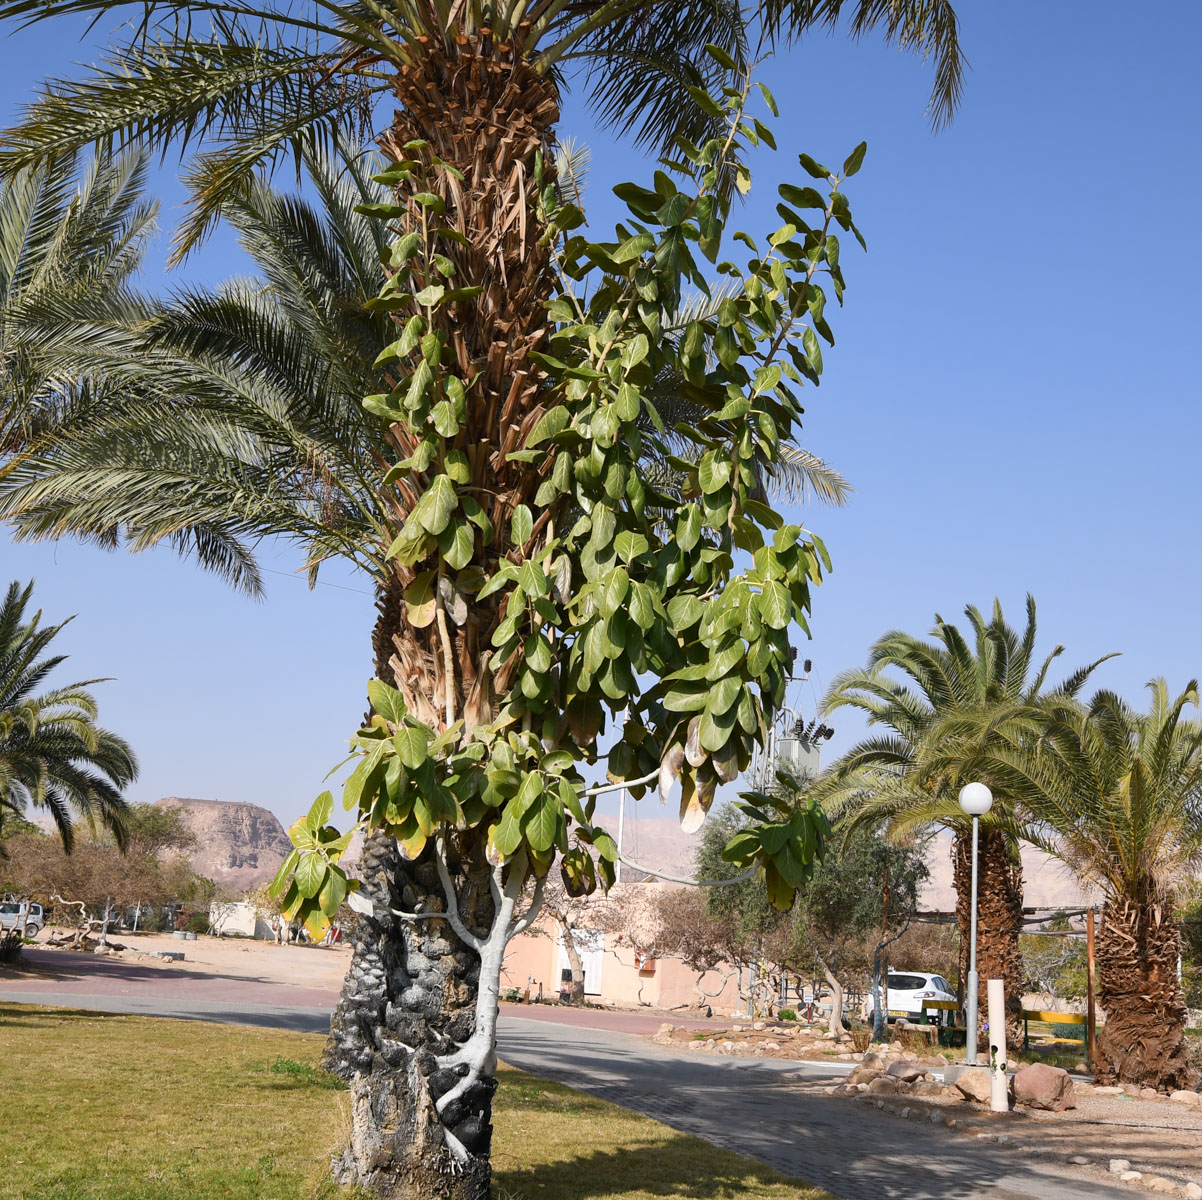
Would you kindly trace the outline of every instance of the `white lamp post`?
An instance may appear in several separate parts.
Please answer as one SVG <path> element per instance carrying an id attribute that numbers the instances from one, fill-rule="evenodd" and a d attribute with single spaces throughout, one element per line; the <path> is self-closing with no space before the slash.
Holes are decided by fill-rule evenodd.
<path id="1" fill-rule="evenodd" d="M 959 794 L 959 805 L 964 812 L 972 817 L 971 917 L 970 926 L 970 964 L 967 985 L 966 1026 L 966 1060 L 969 1065 L 977 1065 L 978 993 L 978 978 L 976 956 L 977 930 L 978 854 L 978 835 L 979 817 L 989 812 L 993 799 L 990 789 L 982 783 L 972 782 L 963 787 Z"/>

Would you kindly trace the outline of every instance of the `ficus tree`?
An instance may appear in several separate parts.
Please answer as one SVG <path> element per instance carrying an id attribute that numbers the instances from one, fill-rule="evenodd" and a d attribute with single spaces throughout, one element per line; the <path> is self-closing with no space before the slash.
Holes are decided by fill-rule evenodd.
<path id="1" fill-rule="evenodd" d="M 291 832 L 295 847 L 276 880 L 285 911 L 319 933 L 345 898 L 376 926 L 375 959 L 362 958 L 347 990 L 367 999 L 335 1033 L 331 1063 L 351 1079 L 352 1128 L 339 1177 L 403 1197 L 486 1194 L 499 977 L 506 941 L 535 918 L 547 873 L 556 868 L 572 894 L 612 883 L 616 844 L 596 820 L 597 795 L 610 789 L 678 791 L 683 825 L 698 828 L 720 785 L 744 771 L 783 698 L 792 659 L 790 628 L 805 627 L 812 589 L 829 565 L 823 543 L 755 498 L 756 462 L 772 461 L 799 421 L 798 388 L 819 378 L 827 292 L 843 297 L 839 232 L 856 232 L 841 182 L 860 168 L 865 146 L 856 147 L 837 174 L 803 154 L 807 183 L 779 185 L 780 226 L 761 244 L 739 232 L 739 262 L 722 256 L 730 202 L 720 185 L 727 172 L 749 190 L 748 145 L 771 143 L 769 128 L 747 110 L 774 101 L 746 77 L 714 98 L 701 95 L 723 130 L 697 147 L 684 138 L 648 188 L 626 183 L 614 189 L 629 213 L 605 242 L 582 233 L 583 216 L 536 161 L 537 229 L 529 231 L 529 259 L 542 258 L 555 284 L 523 375 L 492 401 L 462 335 L 481 285 L 451 253 L 465 235 L 447 220 L 459 171 L 418 138 L 384 174 L 396 199 L 370 210 L 394 227 L 390 278 L 375 303 L 395 314 L 399 336 L 379 356 L 392 386 L 365 403 L 389 427 L 398 458 L 381 466 L 381 486 L 394 501 L 398 529 L 388 550 L 409 635 L 395 640 L 394 682 L 371 681 L 372 719 L 351 739 L 355 760 L 342 799 L 371 837 L 356 880 L 338 864 L 351 836 L 332 827 L 333 796 L 326 792 Z M 786 911 L 811 872 L 827 828 L 820 809 L 787 798 L 752 795 L 758 818 L 727 846 L 728 859 L 748 875 L 760 871 L 771 903 Z M 710 287 L 703 268 L 738 283 L 714 313 L 671 340 L 660 335 L 685 286 Z M 646 396 L 666 368 L 680 372 L 701 415 L 669 432 Z M 673 492 L 656 491 L 639 467 L 650 441 L 681 475 Z M 408 867 L 399 877 L 386 857 L 394 845 Z M 606 782 L 589 785 L 592 763 L 604 769 Z M 698 450 L 678 455 L 668 441 Z"/>

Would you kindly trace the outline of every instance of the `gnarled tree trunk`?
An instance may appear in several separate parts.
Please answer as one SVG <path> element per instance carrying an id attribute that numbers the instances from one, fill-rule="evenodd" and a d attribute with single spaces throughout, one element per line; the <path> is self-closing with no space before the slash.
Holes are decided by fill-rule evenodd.
<path id="1" fill-rule="evenodd" d="M 1105 1084 L 1128 1082 L 1168 1091 L 1195 1085 L 1189 1066 L 1185 1046 L 1186 1007 L 1177 972 L 1181 932 L 1167 903 L 1140 906 L 1108 902 L 1103 910 L 1096 951 L 1100 1003 L 1106 1015 L 1106 1023 L 1098 1032 L 1097 1082 Z"/>
<path id="2" fill-rule="evenodd" d="M 978 1000 L 978 1019 L 983 1021 L 988 1011 L 987 981 L 992 978 L 1002 978 L 1005 988 L 1008 1045 L 1017 1045 L 1021 1029 L 1021 1002 L 1024 980 L 1019 938 L 1022 929 L 1023 887 L 1021 862 L 1017 850 L 1001 831 L 981 824 L 979 832 L 978 869 L 978 919 L 977 964 L 979 981 Z M 956 913 L 960 939 L 959 968 L 962 994 L 967 986 L 970 941 L 972 837 L 971 830 L 956 831 L 952 850 L 954 883 L 957 899 Z"/>
<path id="3" fill-rule="evenodd" d="M 525 464 L 508 462 L 541 414 L 539 369 L 527 358 L 548 333 L 545 303 L 551 292 L 548 249 L 540 243 L 534 176 L 537 155 L 551 163 L 551 130 L 559 115 L 556 89 L 524 60 L 522 38 L 499 44 L 486 32 L 442 44 L 427 38 L 395 79 L 399 111 L 380 145 L 392 159 L 417 158 L 429 167 L 421 189 L 441 195 L 446 207 L 437 224 L 456 230 L 467 244 L 443 237 L 435 248 L 455 264 L 457 286 L 481 286 L 483 294 L 436 310 L 433 326 L 444 334 L 462 380 L 475 380 L 456 445 L 469 459 L 472 487 L 498 531 L 508 528 L 513 507 L 531 501 L 539 481 Z M 358 923 L 353 959 L 332 1026 L 325 1064 L 351 1081 L 352 1123 L 349 1147 L 334 1160 L 337 1179 L 398 1200 L 486 1200 L 490 1186 L 492 1062 L 464 1089 L 465 1066 L 440 1067 L 439 1062 L 482 1030 L 481 1015 L 495 1024 L 496 988 L 489 982 L 480 1008 L 481 956 L 443 920 L 414 922 L 388 915 L 446 909 L 431 842 L 415 862 L 404 861 L 392 839 L 376 835 L 365 844 L 360 876 L 378 911 Z M 373 643 L 378 677 L 400 689 L 411 714 L 439 731 L 461 719 L 466 731 L 493 718 L 495 698 L 507 693 L 517 661 L 490 663 L 487 651 L 500 600 L 468 601 L 446 577 L 435 590 L 437 619 L 410 622 L 401 594 L 424 564 L 401 566 L 381 585 Z M 484 936 L 497 915 L 482 841 L 458 841 L 458 861 L 449 864 L 461 918 L 472 934 Z M 392 497 L 398 533 L 425 482 L 398 480 Z M 501 537 L 472 561 L 489 573 L 506 547 Z M 398 424 L 391 427 L 398 458 L 411 456 L 415 445 Z M 403 230 L 421 229 L 423 210 L 411 201 L 409 213 L 394 224 Z"/>

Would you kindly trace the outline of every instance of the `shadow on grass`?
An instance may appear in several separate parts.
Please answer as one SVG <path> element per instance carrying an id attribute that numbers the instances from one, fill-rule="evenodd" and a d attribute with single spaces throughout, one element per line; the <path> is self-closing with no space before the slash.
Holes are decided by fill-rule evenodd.
<path id="1" fill-rule="evenodd" d="M 689 1136 L 681 1134 L 643 1145 L 593 1151 L 524 1169 L 506 1169 L 502 1163 L 494 1163 L 495 1196 L 509 1200 L 600 1200 L 629 1193 L 697 1200 L 734 1200 L 761 1192 L 783 1196 L 782 1188 L 794 1186 L 797 1197 L 812 1194 L 804 1183 L 785 1179 L 766 1166 L 714 1150 Z"/>

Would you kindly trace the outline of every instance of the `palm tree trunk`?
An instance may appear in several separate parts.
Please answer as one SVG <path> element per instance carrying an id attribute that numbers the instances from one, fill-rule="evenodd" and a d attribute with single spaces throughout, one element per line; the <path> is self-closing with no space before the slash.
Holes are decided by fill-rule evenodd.
<path id="1" fill-rule="evenodd" d="M 1018 940 L 1022 927 L 1022 868 L 1016 850 L 1001 831 L 983 826 L 979 830 L 978 872 L 978 930 L 977 961 L 979 981 L 978 1014 L 980 1020 L 988 1013 L 987 982 L 990 978 L 1002 978 L 1005 988 L 1008 1044 L 1016 1045 L 1021 1029 L 1021 1002 L 1024 976 Z M 970 830 L 956 830 L 953 846 L 953 876 L 957 899 L 957 921 L 960 937 L 960 987 L 962 994 L 967 985 L 971 921 L 971 880 L 972 836 Z"/>
<path id="2" fill-rule="evenodd" d="M 487 32 L 443 47 L 430 41 L 396 77 L 399 112 L 380 145 L 394 159 L 417 157 L 431 164 L 422 189 L 441 195 L 447 208 L 438 223 L 465 236 L 467 245 L 445 237 L 435 248 L 455 263 L 458 286 L 483 286 L 482 295 L 438 310 L 435 316 L 465 382 L 477 378 L 456 444 L 469 457 L 474 485 L 497 531 L 507 530 L 514 506 L 530 502 L 540 480 L 526 465 L 507 461 L 541 414 L 539 372 L 528 356 L 546 337 L 550 283 L 548 250 L 539 244 L 534 174 L 538 154 L 550 162 L 551 129 L 559 114 L 555 86 L 530 69 L 519 44 L 498 44 Z M 446 1093 L 463 1087 L 463 1069 L 440 1069 L 436 1060 L 496 1019 L 495 980 L 481 984 L 482 955 L 462 941 L 446 921 L 409 922 L 379 914 L 358 923 L 353 959 L 331 1029 L 325 1064 L 351 1081 L 352 1118 L 349 1145 L 333 1164 L 337 1180 L 396 1200 L 484 1200 L 489 1194 L 493 1064 L 447 1106 Z M 494 698 L 507 692 L 518 660 L 491 665 L 486 652 L 500 600 L 466 603 L 451 587 L 439 596 L 439 619 L 416 627 L 408 620 L 401 593 L 423 564 L 401 568 L 382 586 L 372 641 L 377 675 L 400 689 L 412 714 L 440 731 L 461 718 L 467 732 L 494 715 Z M 415 863 L 403 860 L 392 838 L 377 834 L 367 840 L 360 868 L 365 890 L 378 906 L 412 913 L 447 907 L 430 844 Z M 458 838 L 458 862 L 449 864 L 462 918 L 468 929 L 482 934 L 493 925 L 495 905 L 481 838 Z M 397 531 L 423 485 L 411 479 L 396 485 Z M 489 573 L 507 547 L 501 535 L 472 561 Z M 409 456 L 415 446 L 400 425 L 391 429 L 398 456 Z M 423 210 L 412 204 L 401 229 L 419 228 Z M 484 1013 L 476 1001 L 491 996 Z M 460 174 L 437 166 L 435 156 Z"/>
<path id="3" fill-rule="evenodd" d="M 1100 1002 L 1107 1020 L 1098 1033 L 1097 1082 L 1105 1084 L 1128 1082 L 1168 1091 L 1195 1086 L 1185 1048 L 1186 1005 L 1177 972 L 1180 949 L 1180 931 L 1166 902 L 1144 905 L 1106 903 L 1103 911 L 1096 952 Z"/>

